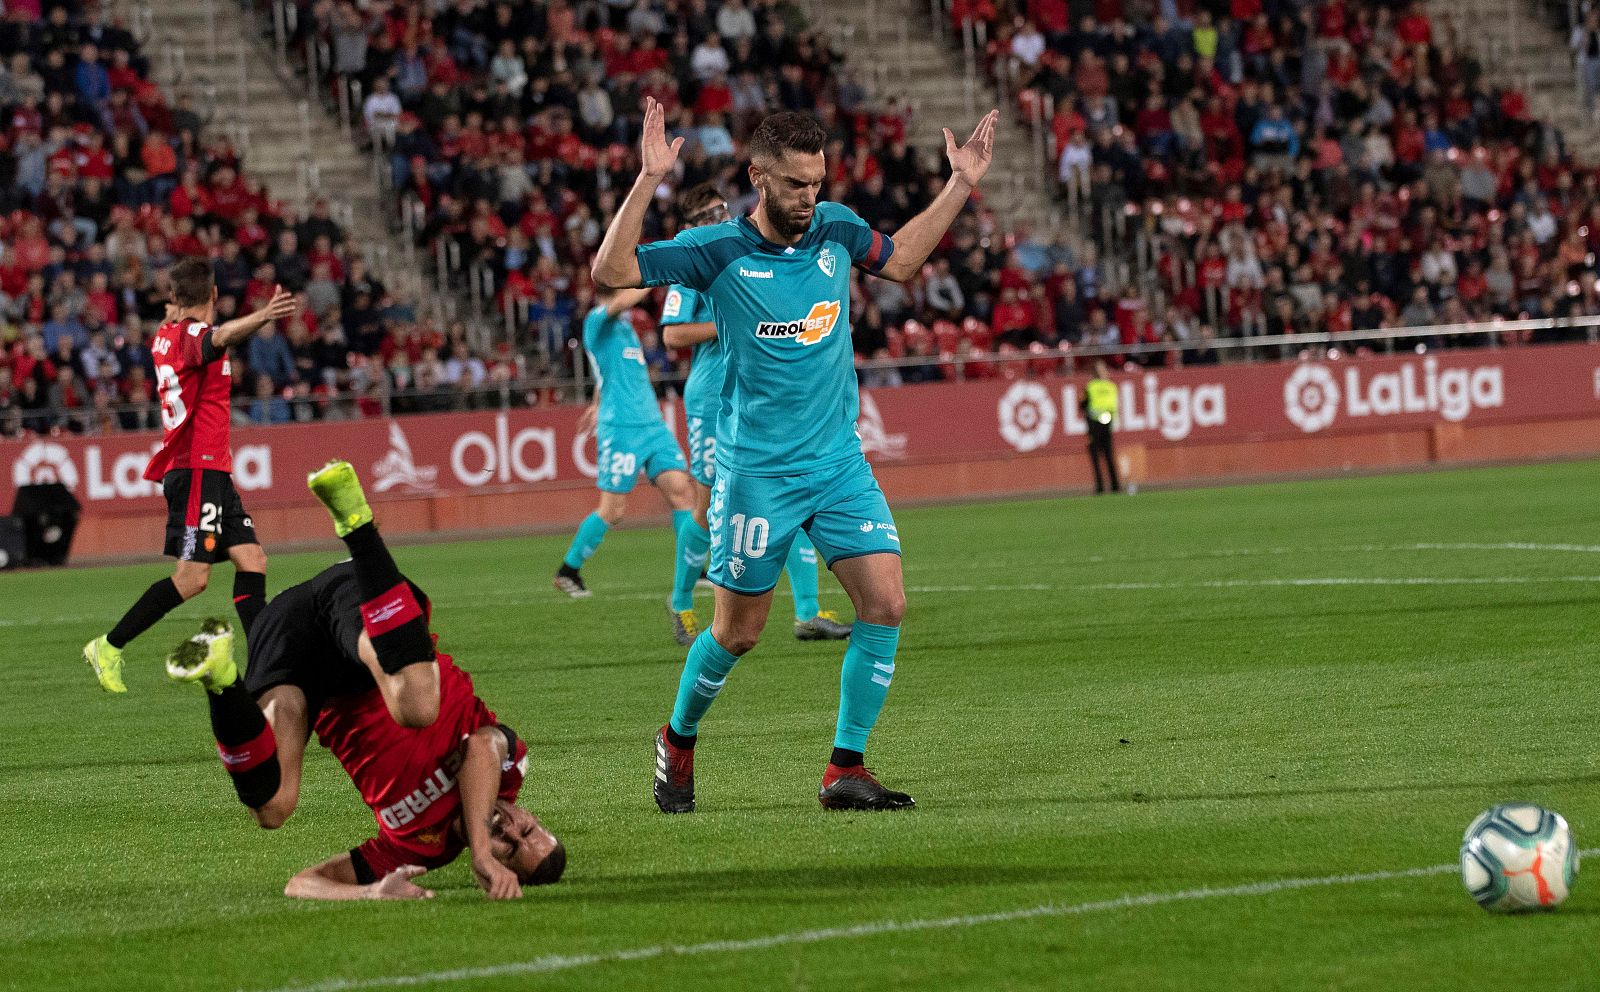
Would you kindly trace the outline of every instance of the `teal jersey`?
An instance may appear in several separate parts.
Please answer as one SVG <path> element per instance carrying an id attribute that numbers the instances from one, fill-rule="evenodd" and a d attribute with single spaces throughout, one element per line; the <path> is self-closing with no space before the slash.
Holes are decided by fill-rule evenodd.
<path id="1" fill-rule="evenodd" d="M 637 257 L 644 285 L 681 284 L 709 298 L 727 368 L 723 383 L 717 421 L 717 466 L 748 475 L 780 476 L 815 471 L 860 457 L 860 441 L 854 429 L 859 405 L 849 321 L 850 265 L 877 274 L 892 255 L 894 244 L 842 204 L 820 202 L 806 233 L 793 247 L 767 242 L 748 218 L 683 230 L 673 240 L 638 246 Z"/>
<path id="2" fill-rule="evenodd" d="M 725 361 L 719 339 L 713 338 L 693 346 L 691 369 L 683 388 L 683 402 L 686 414 L 701 417 L 709 422 L 715 423 L 725 371 Z M 711 304 L 703 295 L 685 286 L 671 285 L 663 306 L 660 322 L 661 326 L 715 322 Z"/>
<path id="3" fill-rule="evenodd" d="M 584 319 L 583 340 L 600 393 L 600 409 L 597 423 L 600 428 L 626 427 L 660 422 L 660 410 L 650 381 L 641 343 L 632 325 L 624 316 L 612 318 L 603 305 L 594 307 Z"/>

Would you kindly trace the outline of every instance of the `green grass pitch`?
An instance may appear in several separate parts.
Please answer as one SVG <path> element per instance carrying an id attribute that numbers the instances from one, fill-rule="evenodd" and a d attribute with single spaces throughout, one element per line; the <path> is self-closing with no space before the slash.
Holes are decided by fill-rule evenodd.
<path id="1" fill-rule="evenodd" d="M 400 566 L 433 594 L 442 645 L 474 675 L 481 695 L 533 748 L 524 799 L 570 846 L 567 880 L 511 904 L 488 904 L 462 861 L 422 880 L 439 894 L 429 903 L 315 904 L 280 896 L 290 874 L 368 837 L 373 820 L 326 751 L 312 748 L 300 810 L 281 832 L 259 832 L 237 804 L 214 755 L 199 691 L 167 685 L 158 660 L 204 613 L 226 610 L 231 573 L 130 648 L 127 697 L 101 695 L 77 655 L 166 565 L 12 574 L 0 577 L 0 989 L 556 989 L 1338 989 L 1589 988 L 1600 968 L 1600 883 L 1580 876 L 1570 901 L 1554 914 L 1496 919 L 1474 907 L 1451 870 L 1287 888 L 1267 883 L 1448 865 L 1470 817 L 1499 800 L 1526 799 L 1563 812 L 1582 846 L 1600 843 L 1595 623 L 1600 591 L 1600 462 L 901 511 L 910 604 L 895 682 L 868 757 L 887 783 L 914 793 L 920 807 L 906 814 L 828 815 L 814 798 L 831 739 L 842 645 L 794 642 L 783 585 L 764 643 L 737 668 L 701 730 L 697 814 L 666 818 L 650 802 L 651 735 L 668 713 L 683 654 L 670 640 L 663 603 L 671 558 L 665 530 L 614 531 L 586 572 L 594 599 L 570 602 L 548 586 L 564 540 L 548 537 L 398 548 Z M 332 537 L 325 552 L 273 557 L 273 592 L 337 559 Z M 824 606 L 849 611 L 838 585 L 824 576 Z"/>

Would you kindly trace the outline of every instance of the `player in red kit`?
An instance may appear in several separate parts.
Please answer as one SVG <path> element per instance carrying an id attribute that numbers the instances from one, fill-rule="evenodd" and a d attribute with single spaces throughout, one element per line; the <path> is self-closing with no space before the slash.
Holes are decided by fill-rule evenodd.
<path id="1" fill-rule="evenodd" d="M 207 621 L 201 632 L 171 652 L 168 676 L 205 685 L 219 755 L 241 800 L 265 829 L 280 827 L 297 808 L 305 747 L 311 733 L 339 760 L 377 821 L 377 836 L 293 876 L 284 892 L 291 897 L 326 899 L 423 898 L 432 895 L 411 880 L 471 850 L 474 875 L 490 898 L 517 898 L 523 885 L 555 882 L 565 868 L 565 850 L 531 813 L 515 804 L 526 770 L 527 747 L 476 696 L 471 678 L 447 655 L 438 654 L 428 628 L 430 602 L 420 588 L 401 575 L 375 527 L 355 474 L 347 462 L 334 462 L 310 478 L 312 488 L 329 508 L 352 557 L 283 592 L 264 609 L 250 634 L 248 673 L 241 679 L 232 658 L 232 633 L 222 621 Z"/>
<path id="2" fill-rule="evenodd" d="M 106 692 L 124 693 L 122 648 L 177 606 L 205 590 L 212 565 L 224 554 L 235 563 L 234 601 L 247 633 L 265 603 L 266 558 L 232 482 L 229 439 L 231 372 L 227 351 L 270 321 L 293 315 L 297 305 L 293 295 L 278 288 L 266 307 L 214 328 L 216 289 L 211 261 L 193 257 L 180 260 L 171 270 L 174 301 L 152 344 L 165 434 L 162 445 L 145 470 L 145 478 L 160 482 L 169 508 L 164 553 L 179 560 L 173 577 L 155 582 L 111 630 L 85 646 L 82 654 Z"/>

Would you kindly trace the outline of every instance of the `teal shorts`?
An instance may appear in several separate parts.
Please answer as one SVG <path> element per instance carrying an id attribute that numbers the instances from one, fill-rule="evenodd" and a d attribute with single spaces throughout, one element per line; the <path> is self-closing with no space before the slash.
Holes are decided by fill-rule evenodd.
<path id="1" fill-rule="evenodd" d="M 626 494 L 632 491 L 641 472 L 652 482 L 663 472 L 674 470 L 687 471 L 684 456 L 676 440 L 662 422 L 652 424 L 599 429 L 597 437 L 596 485 L 604 492 Z"/>
<path id="2" fill-rule="evenodd" d="M 718 466 L 709 507 L 710 561 L 708 576 L 715 585 L 746 595 L 760 595 L 775 588 L 796 535 L 803 528 L 830 569 L 838 560 L 880 553 L 901 554 L 897 529 L 882 491 L 865 459 L 859 456 L 845 465 L 807 474 L 778 477 L 744 475 Z"/>
<path id="3" fill-rule="evenodd" d="M 689 448 L 689 471 L 694 480 L 708 488 L 712 486 L 715 473 L 715 417 L 705 417 L 686 409 L 685 417 Z"/>

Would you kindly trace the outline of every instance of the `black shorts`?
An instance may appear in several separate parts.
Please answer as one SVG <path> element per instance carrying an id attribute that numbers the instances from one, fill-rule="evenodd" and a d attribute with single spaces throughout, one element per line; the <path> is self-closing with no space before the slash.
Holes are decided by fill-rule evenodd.
<path id="1" fill-rule="evenodd" d="M 258 543 L 251 519 L 243 507 L 229 473 L 207 469 L 175 469 L 164 474 L 162 486 L 168 507 L 164 554 L 181 560 L 212 564 L 227 557 L 228 548 Z"/>
<path id="2" fill-rule="evenodd" d="M 376 682 L 359 657 L 359 640 L 362 634 L 361 598 L 352 563 L 345 561 L 330 567 L 308 581 L 287 589 L 269 602 L 253 625 L 248 638 L 248 660 L 244 684 L 256 699 L 273 687 L 287 684 L 300 688 L 307 698 L 308 712 L 314 715 L 329 697 L 358 694 L 375 688 Z M 426 602 L 425 592 L 411 582 L 419 602 Z"/>

